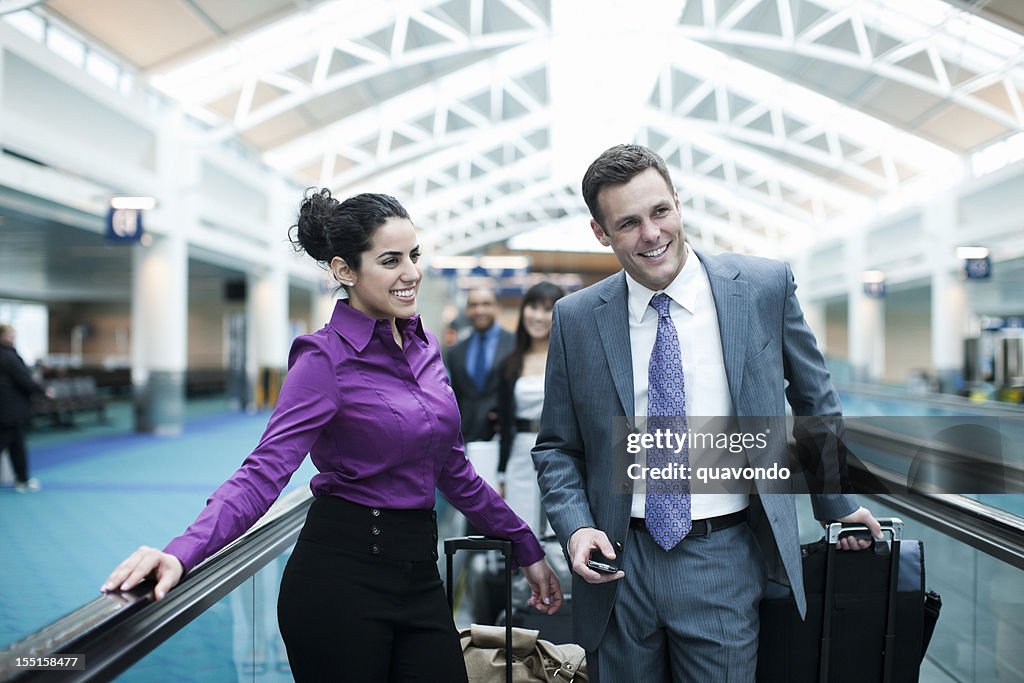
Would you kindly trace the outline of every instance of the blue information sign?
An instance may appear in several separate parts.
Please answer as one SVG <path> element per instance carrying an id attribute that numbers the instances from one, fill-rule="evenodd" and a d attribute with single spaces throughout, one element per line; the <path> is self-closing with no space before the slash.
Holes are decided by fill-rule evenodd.
<path id="1" fill-rule="evenodd" d="M 880 282 L 867 282 L 863 283 L 863 288 L 864 294 L 871 298 L 884 298 L 886 294 L 886 290 L 885 281 Z"/>
<path id="2" fill-rule="evenodd" d="M 991 260 L 989 256 L 982 258 L 973 258 L 965 259 L 965 271 L 967 279 L 986 279 L 991 277 L 992 271 Z"/>
<path id="3" fill-rule="evenodd" d="M 107 223 L 106 236 L 109 241 L 128 242 L 132 243 L 139 242 L 143 234 L 143 211 L 136 209 L 118 209 L 110 208 L 107 215 Z"/>

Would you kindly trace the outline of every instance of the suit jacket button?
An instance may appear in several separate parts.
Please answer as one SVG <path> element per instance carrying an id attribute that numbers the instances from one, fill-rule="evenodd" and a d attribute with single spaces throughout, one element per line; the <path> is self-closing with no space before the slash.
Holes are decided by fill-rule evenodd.
<path id="1" fill-rule="evenodd" d="M 381 516 L 381 510 L 377 508 L 372 508 L 370 511 L 372 516 L 377 517 Z"/>
<path id="2" fill-rule="evenodd" d="M 624 492 L 629 493 L 632 491 L 632 485 L 628 483 L 624 483 L 622 488 Z"/>
<path id="3" fill-rule="evenodd" d="M 378 526 L 374 525 L 371 528 L 371 533 L 376 536 L 381 534 L 381 530 Z"/>
<path id="4" fill-rule="evenodd" d="M 375 555 L 379 555 L 381 552 L 381 547 L 377 544 L 372 544 L 370 548 L 371 553 Z"/>

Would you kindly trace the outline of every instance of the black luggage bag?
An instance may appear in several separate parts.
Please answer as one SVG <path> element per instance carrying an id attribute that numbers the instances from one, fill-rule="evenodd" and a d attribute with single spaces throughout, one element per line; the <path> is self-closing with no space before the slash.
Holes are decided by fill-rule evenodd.
<path id="1" fill-rule="evenodd" d="M 824 539 L 801 547 L 807 606 L 806 620 L 801 620 L 792 593 L 786 588 L 773 594 L 771 590 L 761 602 L 757 683 L 874 683 L 917 683 L 920 665 L 942 602 L 934 593 L 925 594 L 923 548 L 920 541 L 902 541 L 903 522 L 896 518 L 879 520 L 891 541 L 875 541 L 873 547 L 858 551 L 837 551 L 835 545 L 842 534 L 868 532 L 864 526 L 835 523 L 828 525 Z"/>
<path id="2" fill-rule="evenodd" d="M 512 612 L 512 544 L 510 540 L 490 538 L 481 536 L 468 536 L 445 539 L 444 544 L 446 559 L 446 588 L 449 607 L 453 607 L 453 587 L 455 582 L 453 575 L 453 563 L 454 555 L 460 550 L 482 551 L 495 550 L 501 552 L 504 560 L 505 606 L 506 615 Z M 505 653 L 513 653 L 512 640 L 512 624 L 507 622 L 505 633 Z M 506 656 L 506 677 L 507 683 L 513 683 L 513 660 L 512 656 Z"/>

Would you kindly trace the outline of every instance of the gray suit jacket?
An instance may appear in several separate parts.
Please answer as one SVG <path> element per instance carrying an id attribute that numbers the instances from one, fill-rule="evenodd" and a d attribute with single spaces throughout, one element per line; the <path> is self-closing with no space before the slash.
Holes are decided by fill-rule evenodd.
<path id="1" fill-rule="evenodd" d="M 533 451 L 545 510 L 563 545 L 578 528 L 588 526 L 603 530 L 613 540 L 626 538 L 632 497 L 612 492 L 622 473 L 613 472 L 613 418 L 634 415 L 634 394 L 627 309 L 627 286 L 623 271 L 556 302 L 548 356 L 544 408 L 537 443 Z M 737 416 L 783 416 L 787 398 L 795 415 L 840 416 L 840 406 L 821 355 L 795 296 L 796 286 L 787 263 L 732 254 L 709 256 L 697 253 L 707 272 L 717 312 L 729 389 Z M 793 495 L 755 495 L 751 496 L 750 523 L 764 553 L 769 579 L 791 586 L 802 615 L 806 612 L 795 501 Z M 585 649 L 596 649 L 601 640 L 621 581 L 593 586 L 574 573 L 572 586 L 574 637 Z M 824 520 L 845 516 L 859 507 L 855 496 L 836 493 L 811 496 L 816 518 Z M 843 469 L 845 462 L 830 463 L 833 471 Z"/>

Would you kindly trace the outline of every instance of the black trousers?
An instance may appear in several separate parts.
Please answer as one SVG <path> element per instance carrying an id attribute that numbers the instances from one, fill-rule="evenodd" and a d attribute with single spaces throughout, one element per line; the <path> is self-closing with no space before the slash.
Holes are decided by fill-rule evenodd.
<path id="1" fill-rule="evenodd" d="M 315 498 L 282 578 L 278 604 L 279 624 L 295 680 L 370 683 L 426 682 L 433 683 L 465 683 L 467 676 L 458 637 L 437 567 L 436 517 L 433 511 L 373 509 L 328 496 Z"/>
<path id="2" fill-rule="evenodd" d="M 26 482 L 29 478 L 27 451 L 25 441 L 25 427 L 20 425 L 2 425 L 0 429 L 0 458 L 5 450 L 9 451 L 15 476 L 17 482 L 22 483 Z"/>

